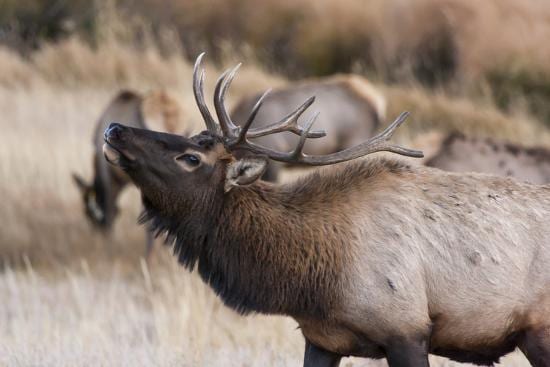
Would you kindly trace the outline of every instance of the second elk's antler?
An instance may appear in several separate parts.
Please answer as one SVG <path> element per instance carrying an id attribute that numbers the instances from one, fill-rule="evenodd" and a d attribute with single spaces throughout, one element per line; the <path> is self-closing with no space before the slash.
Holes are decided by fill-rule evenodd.
<path id="1" fill-rule="evenodd" d="M 397 128 L 405 121 L 409 113 L 404 112 L 389 126 L 381 133 L 362 143 L 338 152 L 325 155 L 307 155 L 302 152 L 307 138 L 320 138 L 327 134 L 323 131 L 310 131 L 313 124 L 318 114 L 314 115 L 305 123 L 304 127 L 298 126 L 298 119 L 314 101 L 316 97 L 311 97 L 295 110 L 278 122 L 273 123 L 261 128 L 252 129 L 250 128 L 263 102 L 271 90 L 266 91 L 259 99 L 253 108 L 249 117 L 242 127 L 236 126 L 231 119 L 225 107 L 225 96 L 240 64 L 235 67 L 224 72 L 217 81 L 214 93 L 214 104 L 219 123 L 219 127 L 212 117 L 204 100 L 203 86 L 205 73 L 201 65 L 204 52 L 197 59 L 194 67 L 193 86 L 196 101 L 209 131 L 218 134 L 222 132 L 227 150 L 247 150 L 257 154 L 262 154 L 274 160 L 282 162 L 317 166 L 334 164 L 358 158 L 375 152 L 386 151 L 406 156 L 420 158 L 424 156 L 421 151 L 413 150 L 387 143 Z M 295 149 L 290 152 L 280 152 L 252 143 L 248 139 L 277 133 L 287 131 L 301 136 Z"/>

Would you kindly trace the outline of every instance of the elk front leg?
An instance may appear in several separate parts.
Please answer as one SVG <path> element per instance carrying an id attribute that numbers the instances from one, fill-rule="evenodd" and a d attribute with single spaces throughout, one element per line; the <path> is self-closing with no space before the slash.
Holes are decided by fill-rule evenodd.
<path id="1" fill-rule="evenodd" d="M 429 367 L 427 340 L 417 340 L 413 341 L 409 340 L 398 340 L 392 341 L 385 349 L 389 367 Z"/>
<path id="2" fill-rule="evenodd" d="M 545 326 L 543 327 L 526 331 L 524 336 L 519 345 L 520 349 L 533 367 L 550 367 L 550 326 Z"/>
<path id="3" fill-rule="evenodd" d="M 340 361 L 342 357 L 341 355 L 334 353 L 318 347 L 312 344 L 306 339 L 305 351 L 304 360 L 304 367 L 335 367 L 339 366 Z"/>

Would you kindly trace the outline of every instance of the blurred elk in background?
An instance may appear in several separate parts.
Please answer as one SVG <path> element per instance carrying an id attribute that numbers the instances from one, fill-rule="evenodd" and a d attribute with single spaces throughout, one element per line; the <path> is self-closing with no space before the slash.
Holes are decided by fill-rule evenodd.
<path id="1" fill-rule="evenodd" d="M 326 154 L 335 152 L 358 143 L 371 137 L 385 119 L 386 103 L 384 96 L 366 79 L 357 75 L 342 75 L 334 77 L 314 79 L 289 85 L 270 92 L 263 100 L 262 108 L 255 118 L 257 127 L 264 127 L 271 122 L 276 120 L 293 110 L 309 97 L 315 95 L 317 109 L 319 116 L 316 122 L 316 127 L 326 132 L 326 137 L 320 140 L 310 141 L 304 149 L 305 154 Z M 273 135 L 265 135 L 256 139 L 257 142 L 270 148 L 285 151 L 289 150 L 298 143 L 299 137 L 290 132 L 283 132 Z M 261 98 L 261 93 L 253 96 L 246 97 L 239 101 L 230 114 L 233 120 L 239 125 L 244 124 L 256 102 Z M 276 181 L 280 165 L 271 162 L 263 179 Z M 302 106 L 307 109 L 307 104 Z"/>
<path id="2" fill-rule="evenodd" d="M 513 178 L 522 181 L 538 184 L 550 183 L 550 150 L 543 147 L 534 147 L 528 148 L 523 146 L 489 138 L 482 138 L 468 137 L 460 133 L 455 132 L 447 135 L 442 141 L 438 151 L 425 162 L 427 166 L 434 167 L 453 172 L 478 172 Z"/>
<path id="3" fill-rule="evenodd" d="M 117 200 L 122 190 L 131 182 L 127 174 L 120 169 L 106 163 L 102 152 L 103 140 L 103 132 L 109 124 L 116 121 L 140 128 L 152 128 L 159 131 L 176 132 L 182 118 L 179 104 L 164 91 L 156 91 L 143 95 L 133 91 L 125 90 L 120 92 L 110 103 L 97 121 L 93 136 L 94 153 L 93 158 L 93 164 L 94 176 L 90 183 L 74 172 L 73 178 L 81 193 L 86 216 L 95 227 L 106 233 L 110 232 L 118 213 Z M 152 236 L 147 231 L 146 238 L 146 255 L 148 256 L 152 248 L 153 242 Z"/>
<path id="4" fill-rule="evenodd" d="M 157 235 L 164 234 L 181 264 L 198 272 L 228 306 L 243 314 L 257 313 L 290 315 L 297 321 L 306 340 L 305 367 L 335 367 L 343 356 L 386 358 L 390 367 L 428 367 L 428 353 L 449 357 L 457 361 L 491 365 L 518 346 L 534 367 L 550 366 L 550 186 L 539 186 L 486 175 L 445 172 L 384 157 L 358 160 L 316 171 L 296 182 L 276 184 L 260 181 L 269 160 L 313 166 L 332 165 L 382 151 L 420 158 L 423 153 L 387 143 L 408 114 L 404 113 L 380 134 L 345 150 L 324 155 L 304 155 L 303 150 L 306 139 L 319 136 L 310 132 L 315 116 L 300 126 L 297 122 L 310 100 L 283 119 L 266 127 L 250 128 L 261 106 L 261 98 L 241 127 L 235 125 L 225 107 L 224 98 L 237 69 L 222 74 L 213 93 L 218 123 L 207 108 L 203 94 L 204 73 L 200 55 L 195 65 L 194 82 L 195 97 L 208 130 L 191 138 L 114 124 L 105 131 L 104 157 L 112 164 L 125 170 L 141 191 L 145 209 L 142 219 Z M 247 139 L 282 131 L 290 131 L 300 136 L 297 146 L 286 153 L 253 143 Z"/>

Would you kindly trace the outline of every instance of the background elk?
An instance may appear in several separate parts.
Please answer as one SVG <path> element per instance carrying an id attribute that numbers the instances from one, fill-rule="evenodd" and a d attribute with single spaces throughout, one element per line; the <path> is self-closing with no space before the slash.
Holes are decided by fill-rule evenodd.
<path id="1" fill-rule="evenodd" d="M 386 103 L 383 95 L 370 83 L 365 78 L 355 75 L 342 75 L 336 77 L 312 80 L 293 84 L 270 92 L 263 101 L 262 107 L 256 118 L 257 126 L 262 127 L 286 114 L 311 96 L 315 95 L 318 108 L 319 116 L 316 122 L 316 127 L 326 132 L 327 137 L 321 141 L 310 141 L 304 150 L 306 154 L 327 154 L 343 149 L 362 141 L 372 136 L 385 118 Z M 285 151 L 296 145 L 299 137 L 289 132 L 283 132 L 275 135 L 265 135 L 257 139 L 257 142 L 270 148 Z M 239 125 L 245 122 L 252 108 L 261 96 L 261 93 L 241 99 L 230 114 L 233 120 Z M 279 166 L 271 162 L 263 179 L 275 181 L 278 174 Z"/>
<path id="2" fill-rule="evenodd" d="M 177 102 L 164 92 L 160 91 L 152 92 L 144 96 L 132 91 L 125 90 L 119 93 L 110 103 L 97 122 L 93 137 L 94 153 L 93 160 L 94 176 L 91 183 L 87 183 L 82 177 L 74 173 L 73 178 L 81 192 L 86 216 L 94 226 L 104 231 L 110 231 L 118 212 L 116 201 L 119 195 L 130 181 L 126 173 L 119 168 L 106 163 L 102 153 L 103 133 L 107 126 L 113 121 L 120 121 L 131 126 L 142 128 L 147 128 L 151 127 L 161 131 L 176 132 L 181 112 Z M 146 247 L 146 255 L 150 252 L 153 242 L 152 236 L 147 232 Z M 144 120 L 147 115 L 147 124 Z"/>
<path id="3" fill-rule="evenodd" d="M 469 137 L 459 133 L 451 133 L 443 139 L 439 150 L 434 156 L 427 160 L 426 165 L 454 172 L 479 172 L 514 178 L 523 181 L 539 184 L 550 183 L 550 150 L 542 147 L 527 148 L 523 146 L 487 138 L 486 139 Z"/>
<path id="4" fill-rule="evenodd" d="M 114 123 L 105 132 L 104 155 L 109 162 L 125 170 L 141 191 L 145 209 L 142 220 L 148 222 L 157 235 L 165 233 L 181 264 L 192 270 L 197 265 L 201 278 L 213 288 L 226 305 L 244 314 L 252 312 L 289 315 L 298 322 L 306 341 L 305 366 L 337 366 L 342 356 L 352 355 L 373 358 L 387 358 L 390 366 L 429 366 L 428 353 L 450 357 L 455 360 L 490 365 L 518 345 L 534 367 L 550 367 L 550 186 L 538 186 L 485 175 L 448 173 L 434 168 L 414 167 L 390 158 L 359 160 L 317 171 L 298 181 L 279 185 L 259 181 L 269 158 L 280 162 L 313 165 L 334 165 L 380 151 L 421 158 L 422 153 L 386 143 L 407 115 L 403 114 L 382 133 L 365 142 L 339 152 L 325 155 L 303 155 L 302 150 L 315 118 L 311 118 L 301 127 L 284 119 L 265 128 L 250 128 L 262 102 L 257 103 L 242 128 L 235 125 L 224 107 L 224 98 L 236 70 L 227 71 L 218 81 L 213 98 L 219 125 L 207 109 L 202 92 L 204 73 L 200 66 L 202 54 L 195 64 L 194 93 L 208 130 L 191 138 L 139 129 Z M 301 136 L 296 148 L 287 154 L 250 142 L 247 138 L 282 130 L 297 132 Z M 289 118 L 295 123 L 305 109 L 297 109 Z"/>

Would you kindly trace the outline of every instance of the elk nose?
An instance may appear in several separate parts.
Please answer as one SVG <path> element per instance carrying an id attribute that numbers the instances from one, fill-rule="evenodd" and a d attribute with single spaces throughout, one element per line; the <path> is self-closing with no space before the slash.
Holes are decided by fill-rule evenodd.
<path id="1" fill-rule="evenodd" d="M 118 123 L 111 123 L 107 128 L 104 133 L 104 138 L 107 139 L 120 139 L 121 136 L 124 129 L 124 126 Z"/>

